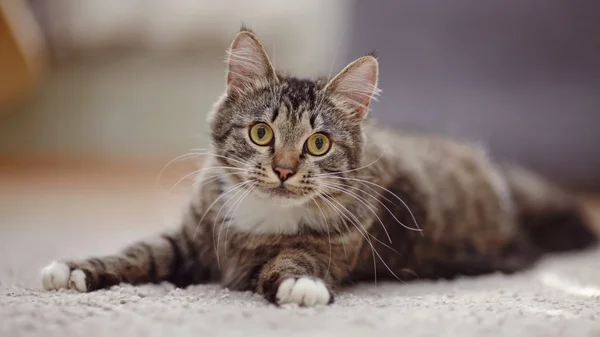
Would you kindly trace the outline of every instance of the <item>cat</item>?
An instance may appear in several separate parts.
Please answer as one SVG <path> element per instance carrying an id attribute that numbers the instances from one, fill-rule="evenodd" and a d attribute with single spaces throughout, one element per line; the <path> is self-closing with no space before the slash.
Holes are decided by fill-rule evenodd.
<path id="1" fill-rule="evenodd" d="M 194 185 L 190 203 L 183 215 L 181 226 L 149 240 L 134 244 L 113 255 L 97 258 L 53 262 L 42 270 L 42 284 L 48 290 L 66 288 L 87 292 L 123 283 L 137 284 L 167 281 L 179 287 L 206 282 L 219 282 L 228 289 L 257 292 L 273 304 L 293 303 L 310 306 L 333 303 L 335 290 L 344 285 L 360 281 L 452 278 L 458 275 L 478 275 L 497 271 L 511 273 L 529 267 L 545 252 L 565 251 L 593 246 L 598 237 L 575 199 L 555 185 L 520 167 L 495 161 L 480 147 L 445 137 L 415 132 L 401 132 L 379 126 L 368 117 L 370 103 L 377 93 L 378 61 L 374 54 L 360 57 L 331 79 L 300 79 L 276 71 L 255 34 L 243 27 L 229 47 L 226 90 L 209 114 L 212 146 Z"/>

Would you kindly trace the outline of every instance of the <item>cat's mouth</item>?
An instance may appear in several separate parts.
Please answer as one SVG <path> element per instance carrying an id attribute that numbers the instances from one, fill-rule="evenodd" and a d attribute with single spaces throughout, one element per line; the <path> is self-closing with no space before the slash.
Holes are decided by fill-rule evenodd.
<path id="1" fill-rule="evenodd" d="M 277 187 L 269 189 L 268 193 L 274 196 L 289 198 L 297 198 L 298 195 L 284 186 L 283 184 L 282 184 Z"/>

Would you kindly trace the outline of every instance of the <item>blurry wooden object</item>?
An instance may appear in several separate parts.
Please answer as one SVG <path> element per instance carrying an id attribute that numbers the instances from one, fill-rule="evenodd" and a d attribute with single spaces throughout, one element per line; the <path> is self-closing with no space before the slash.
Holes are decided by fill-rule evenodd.
<path id="1" fill-rule="evenodd" d="M 0 108 L 16 101 L 31 91 L 39 80 L 43 70 L 45 49 L 43 36 L 30 8 L 24 0 L 0 0 Z"/>

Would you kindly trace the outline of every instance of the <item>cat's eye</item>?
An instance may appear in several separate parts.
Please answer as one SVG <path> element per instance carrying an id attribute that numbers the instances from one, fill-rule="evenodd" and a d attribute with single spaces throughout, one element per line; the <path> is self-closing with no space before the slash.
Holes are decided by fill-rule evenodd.
<path id="1" fill-rule="evenodd" d="M 330 139 L 325 135 L 321 133 L 316 133 L 309 137 L 305 144 L 306 151 L 312 155 L 317 156 L 321 156 L 327 153 L 331 146 Z"/>
<path id="2" fill-rule="evenodd" d="M 251 140 L 256 144 L 260 146 L 266 146 L 272 141 L 273 137 L 273 132 L 270 126 L 264 123 L 257 123 L 252 126 L 249 131 L 249 135 Z"/>

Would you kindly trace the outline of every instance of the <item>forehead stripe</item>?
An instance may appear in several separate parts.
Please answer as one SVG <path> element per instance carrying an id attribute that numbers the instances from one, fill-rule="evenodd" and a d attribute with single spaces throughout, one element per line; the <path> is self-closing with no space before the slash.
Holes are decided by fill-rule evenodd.
<path id="1" fill-rule="evenodd" d="M 311 128 L 315 129 L 315 123 L 317 115 L 317 113 L 316 112 L 312 112 L 310 118 L 310 122 Z"/>
<path id="2" fill-rule="evenodd" d="M 271 119 L 271 123 L 273 123 L 277 118 L 279 114 L 279 106 L 276 106 L 273 112 Z"/>

